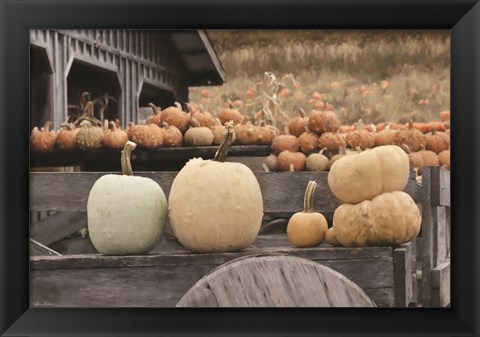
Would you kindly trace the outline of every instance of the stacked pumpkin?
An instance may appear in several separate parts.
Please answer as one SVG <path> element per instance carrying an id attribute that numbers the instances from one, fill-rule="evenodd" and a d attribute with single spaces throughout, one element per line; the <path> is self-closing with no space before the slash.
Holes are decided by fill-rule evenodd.
<path id="1" fill-rule="evenodd" d="M 410 165 L 408 156 L 400 147 L 392 145 L 384 145 L 353 155 L 344 157 L 336 161 L 332 166 L 328 175 L 328 185 L 333 194 L 343 203 L 334 212 L 332 228 L 328 230 L 327 241 L 332 244 L 348 247 L 392 245 L 399 245 L 412 240 L 419 234 L 421 223 L 421 215 L 418 207 L 412 198 L 403 191 L 407 184 L 410 171 Z"/>

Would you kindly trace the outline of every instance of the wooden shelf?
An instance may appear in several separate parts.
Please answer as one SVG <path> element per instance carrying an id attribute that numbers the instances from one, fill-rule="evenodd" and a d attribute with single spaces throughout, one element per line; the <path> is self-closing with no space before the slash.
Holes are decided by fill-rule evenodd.
<path id="1" fill-rule="evenodd" d="M 79 166 L 84 171 L 121 171 L 120 160 L 121 150 L 115 150 L 102 148 L 98 150 L 90 151 L 77 150 L 68 152 L 60 151 L 56 151 L 50 154 L 43 154 L 32 152 L 30 158 L 31 167 Z M 195 147 L 164 148 L 152 149 L 137 148 L 132 153 L 132 165 L 134 170 L 153 171 L 177 171 L 181 169 L 189 159 L 196 158 L 211 159 L 215 156 L 218 146 L 201 146 Z M 267 157 L 272 151 L 270 146 L 250 145 L 235 145 L 230 148 L 227 156 L 242 157 L 250 156 L 255 157 Z"/>

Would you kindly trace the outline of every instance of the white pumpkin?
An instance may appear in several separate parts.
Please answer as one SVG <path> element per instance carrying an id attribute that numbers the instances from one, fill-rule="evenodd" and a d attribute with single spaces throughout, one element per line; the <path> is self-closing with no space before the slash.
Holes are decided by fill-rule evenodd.
<path id="1" fill-rule="evenodd" d="M 163 232 L 167 214 L 167 200 L 162 188 L 152 179 L 130 175 L 131 169 L 129 158 L 131 150 L 135 148 L 136 144 L 128 140 L 122 153 L 122 169 L 124 175 L 107 174 L 101 177 L 95 182 L 90 191 L 87 203 L 88 230 L 91 241 L 98 252 L 105 255 L 128 255 L 145 254 L 152 250 L 159 241 Z"/>
<path id="2" fill-rule="evenodd" d="M 363 151 L 357 154 L 344 156 L 334 162 L 330 169 L 328 176 L 328 185 L 333 194 L 340 200 L 346 203 L 356 204 L 366 200 L 370 200 L 376 196 L 386 192 L 401 191 L 407 186 L 410 171 L 410 167 L 408 155 L 400 147 L 392 145 L 386 145 Z"/>
<path id="3" fill-rule="evenodd" d="M 198 158 L 191 159 L 179 172 L 173 182 L 169 196 L 169 219 L 174 234 L 180 243 L 187 249 L 193 252 L 218 252 L 237 251 L 247 247 L 254 241 L 260 229 L 263 216 L 263 201 L 260 187 L 256 178 L 252 171 L 244 164 L 232 162 L 223 162 L 228 147 L 231 143 L 233 123 L 227 125 L 227 137 L 217 153 L 216 160 L 205 160 Z"/>

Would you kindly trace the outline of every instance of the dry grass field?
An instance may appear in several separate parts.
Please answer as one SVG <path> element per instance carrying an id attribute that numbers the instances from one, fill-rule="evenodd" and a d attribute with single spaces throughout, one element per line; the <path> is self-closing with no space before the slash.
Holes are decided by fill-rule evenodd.
<path id="1" fill-rule="evenodd" d="M 411 120 L 421 122 L 438 120 L 440 112 L 450 108 L 450 39 L 448 30 L 423 30 L 415 31 L 393 30 L 354 30 L 209 30 L 209 36 L 226 72 L 226 81 L 223 86 L 190 88 L 190 101 L 200 103 L 214 115 L 229 102 L 253 119 L 263 110 L 277 125 L 297 114 L 300 107 L 307 113 L 314 108 L 321 108 L 328 104 L 343 120 L 345 124 L 355 123 L 361 117 L 365 123 L 376 123 L 386 121 L 405 122 Z"/>

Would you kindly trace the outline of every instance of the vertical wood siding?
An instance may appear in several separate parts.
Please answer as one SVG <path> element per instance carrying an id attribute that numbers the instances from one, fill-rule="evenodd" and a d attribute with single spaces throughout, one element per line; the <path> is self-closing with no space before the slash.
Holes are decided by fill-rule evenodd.
<path id="1" fill-rule="evenodd" d="M 119 115 L 124 127 L 130 122 L 137 122 L 138 100 L 143 83 L 147 82 L 164 90 L 171 91 L 175 100 L 185 104 L 188 98 L 187 76 L 186 71 L 165 32 L 157 31 L 113 30 L 30 30 L 30 43 L 44 49 L 49 57 L 53 71 L 53 83 L 51 93 L 54 128 L 58 129 L 67 117 L 67 84 L 68 72 L 73 61 L 81 61 L 116 73 L 120 83 L 121 92 L 119 106 Z"/>

